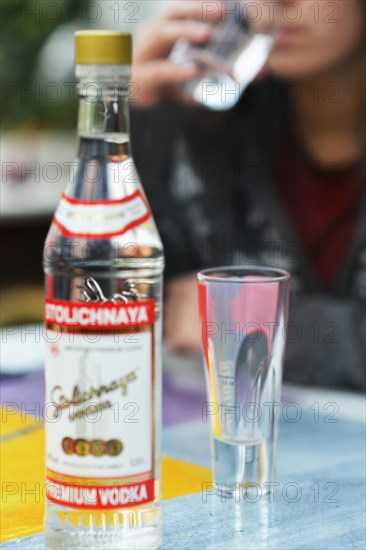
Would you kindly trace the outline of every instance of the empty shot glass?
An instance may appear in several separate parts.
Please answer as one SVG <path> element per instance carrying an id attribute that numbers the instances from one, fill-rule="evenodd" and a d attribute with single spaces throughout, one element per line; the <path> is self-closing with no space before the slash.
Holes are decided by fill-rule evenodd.
<path id="1" fill-rule="evenodd" d="M 182 89 L 193 101 L 204 106 L 209 109 L 218 111 L 230 109 L 237 103 L 246 87 L 253 81 L 263 67 L 268 57 L 274 41 L 272 36 L 265 32 L 255 32 L 251 24 L 251 18 L 255 21 L 260 17 L 260 3 L 251 17 L 251 11 L 257 6 L 248 0 L 227 0 L 220 3 L 225 4 L 225 9 L 221 21 L 215 24 L 212 34 L 207 43 L 201 45 L 192 43 L 185 39 L 178 40 L 169 56 L 172 61 L 179 64 L 194 64 L 200 71 L 200 76 L 192 81 L 183 84 Z M 218 9 L 218 3 L 212 2 L 203 4 L 203 18 L 205 22 L 205 14 L 204 9 Z"/>
<path id="2" fill-rule="evenodd" d="M 198 287 L 203 351 L 207 388 L 207 400 L 202 407 L 203 422 L 211 421 L 211 456 L 214 482 L 218 492 L 232 497 L 252 489 L 263 494 L 269 492 L 274 481 L 284 352 L 286 340 L 290 274 L 282 270 L 263 267 L 235 267 L 211 268 L 198 273 Z"/>

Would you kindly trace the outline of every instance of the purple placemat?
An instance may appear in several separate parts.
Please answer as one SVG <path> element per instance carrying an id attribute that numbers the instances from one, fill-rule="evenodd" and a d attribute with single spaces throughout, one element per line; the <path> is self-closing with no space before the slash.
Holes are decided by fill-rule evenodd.
<path id="1" fill-rule="evenodd" d="M 38 417 L 42 417 L 44 402 L 44 374 L 42 370 L 37 372 L 21 376 L 11 377 L 5 377 L 0 380 L 0 395 L 2 404 L 7 406 L 9 411 L 13 407 L 24 414 L 32 414 Z"/>

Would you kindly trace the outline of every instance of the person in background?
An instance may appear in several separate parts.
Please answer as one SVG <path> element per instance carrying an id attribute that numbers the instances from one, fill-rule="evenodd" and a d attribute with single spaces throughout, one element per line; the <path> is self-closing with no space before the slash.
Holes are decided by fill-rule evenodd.
<path id="1" fill-rule="evenodd" d="M 263 6 L 262 17 L 254 26 L 273 32 L 275 43 L 265 69 L 232 110 L 218 113 L 187 104 L 178 84 L 197 77 L 197 68 L 174 65 L 168 56 L 176 41 L 182 37 L 199 44 L 208 40 L 214 22 L 222 17 L 223 3 L 217 2 L 219 9 L 206 21 L 202 23 L 203 1 L 175 2 L 166 13 L 142 27 L 136 39 L 132 80 L 137 85 L 133 98 L 132 137 L 136 161 L 166 248 L 167 274 L 165 321 L 165 338 L 170 349 L 198 353 L 201 336 L 197 309 L 196 271 L 204 267 L 227 264 L 271 265 L 288 269 L 292 275 L 290 320 L 284 378 L 291 382 L 357 390 L 365 389 L 365 319 L 366 256 L 365 229 L 365 37 L 366 3 L 362 0 L 317 1 L 318 11 L 306 0 L 297 0 L 299 19 L 290 22 L 288 0 L 278 0 L 268 10 L 268 3 L 256 1 Z"/>

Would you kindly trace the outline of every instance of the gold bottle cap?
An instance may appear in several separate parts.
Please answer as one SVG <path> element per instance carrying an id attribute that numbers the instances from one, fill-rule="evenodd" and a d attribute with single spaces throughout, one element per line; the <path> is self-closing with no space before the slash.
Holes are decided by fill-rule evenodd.
<path id="1" fill-rule="evenodd" d="M 131 64 L 132 58 L 132 39 L 131 34 L 116 31 L 100 30 L 84 30 L 75 32 L 75 63 L 78 65 L 108 65 Z"/>

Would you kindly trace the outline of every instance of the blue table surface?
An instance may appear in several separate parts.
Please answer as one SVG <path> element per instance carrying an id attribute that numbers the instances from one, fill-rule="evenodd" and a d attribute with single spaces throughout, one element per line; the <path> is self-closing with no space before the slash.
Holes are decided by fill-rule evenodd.
<path id="1" fill-rule="evenodd" d="M 239 504 L 231 500 L 222 501 L 218 495 L 205 495 L 204 491 L 163 502 L 163 549 L 322 549 L 364 549 L 366 545 L 365 533 L 365 424 L 361 421 L 349 420 L 338 413 L 331 417 L 315 417 L 315 413 L 306 406 L 302 408 L 302 418 L 296 422 L 282 420 L 277 461 L 277 486 L 272 496 L 259 497 L 256 503 L 243 498 Z M 165 454 L 204 466 L 209 467 L 209 424 L 197 419 L 193 422 L 168 427 L 164 430 L 163 447 Z M 11 541 L 2 545 L 4 549 L 44 549 L 43 535 L 35 535 L 16 541 Z"/>

